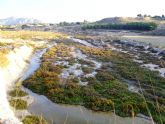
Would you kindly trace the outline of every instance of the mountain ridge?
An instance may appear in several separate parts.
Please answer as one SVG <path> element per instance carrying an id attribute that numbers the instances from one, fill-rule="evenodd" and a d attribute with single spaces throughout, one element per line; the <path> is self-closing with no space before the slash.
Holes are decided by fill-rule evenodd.
<path id="1" fill-rule="evenodd" d="M 0 25 L 17 25 L 21 24 L 34 23 L 41 23 L 41 21 L 36 19 L 30 18 L 21 18 L 11 17 L 7 17 L 9 18 L 1 19 L 0 20 Z"/>

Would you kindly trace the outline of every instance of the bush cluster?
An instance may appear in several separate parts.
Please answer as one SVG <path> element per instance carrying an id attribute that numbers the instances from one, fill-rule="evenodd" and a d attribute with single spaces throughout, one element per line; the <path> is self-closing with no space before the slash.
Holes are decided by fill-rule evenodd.
<path id="1" fill-rule="evenodd" d="M 120 29 L 125 30 L 135 30 L 146 31 L 153 30 L 157 28 L 157 24 L 153 23 L 141 22 L 132 22 L 124 24 L 119 24 L 105 23 L 106 24 L 102 23 L 97 23 L 85 25 L 81 28 L 85 30 L 86 29 L 107 29 L 122 30 Z"/>

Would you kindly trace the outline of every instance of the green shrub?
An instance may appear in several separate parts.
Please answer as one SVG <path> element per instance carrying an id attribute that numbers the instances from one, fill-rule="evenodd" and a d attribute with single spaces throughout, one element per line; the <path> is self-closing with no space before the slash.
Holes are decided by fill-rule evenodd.
<path id="1" fill-rule="evenodd" d="M 14 108 L 20 110 L 27 109 L 27 102 L 23 100 L 19 99 L 13 99 L 9 101 L 10 105 Z"/>
<path id="2" fill-rule="evenodd" d="M 83 65 L 82 70 L 83 72 L 89 74 L 87 73 L 92 73 L 93 69 L 89 67 L 84 67 Z"/>
<path id="3" fill-rule="evenodd" d="M 15 97 L 23 97 L 27 95 L 27 93 L 19 89 L 15 89 L 9 92 L 9 94 L 10 96 Z"/>
<path id="4" fill-rule="evenodd" d="M 114 80 L 114 79 L 113 75 L 112 75 L 106 71 L 98 71 L 98 73 L 96 75 L 96 79 L 98 79 L 100 81 L 105 81 L 103 82 L 108 81 Z"/>
<path id="5" fill-rule="evenodd" d="M 34 116 L 28 115 L 30 116 L 27 116 L 22 120 L 23 124 L 49 124 L 40 116 Z"/>
<path id="6" fill-rule="evenodd" d="M 68 60 L 69 64 L 70 65 L 74 65 L 72 64 L 76 63 L 75 59 L 72 58 Z"/>
<path id="7" fill-rule="evenodd" d="M 86 29 L 109 29 L 122 30 L 120 29 L 129 30 L 137 30 L 146 31 L 153 30 L 157 28 L 157 24 L 155 23 L 145 22 L 147 23 L 143 22 L 132 22 L 124 24 L 120 24 L 104 23 L 96 23 L 85 25 L 81 28 L 85 30 Z"/>
<path id="8" fill-rule="evenodd" d="M 92 67 L 96 66 L 95 65 L 93 62 L 81 59 L 78 60 L 81 65 L 87 65 Z"/>

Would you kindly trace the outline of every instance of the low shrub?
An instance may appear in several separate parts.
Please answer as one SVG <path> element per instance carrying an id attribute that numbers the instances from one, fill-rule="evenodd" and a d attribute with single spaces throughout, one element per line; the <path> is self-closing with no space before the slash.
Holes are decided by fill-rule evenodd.
<path id="1" fill-rule="evenodd" d="M 19 89 L 15 89 L 9 92 L 9 94 L 10 96 L 15 97 L 23 97 L 27 95 L 27 93 Z"/>
<path id="2" fill-rule="evenodd" d="M 9 101 L 10 105 L 14 108 L 18 110 L 28 109 L 27 108 L 27 102 L 23 100 L 19 99 L 13 99 Z"/>
<path id="3" fill-rule="evenodd" d="M 104 23 L 96 23 L 85 25 L 81 28 L 85 30 L 86 29 L 108 29 L 119 30 L 123 30 L 121 29 L 126 30 L 133 30 L 148 31 L 153 30 L 157 28 L 157 24 L 152 22 L 131 22 L 127 23 L 120 24 Z"/>
<path id="4" fill-rule="evenodd" d="M 112 76 L 111 73 L 106 72 L 108 71 L 98 71 L 96 75 L 96 80 L 97 78 L 100 82 L 104 81 L 103 82 L 114 80 L 113 74 Z"/>
<path id="5" fill-rule="evenodd" d="M 83 65 L 82 70 L 83 72 L 87 74 L 90 73 L 92 73 L 93 69 L 89 67 L 84 67 Z"/>
<path id="6" fill-rule="evenodd" d="M 22 120 L 23 124 L 48 124 L 45 119 L 40 116 L 34 116 L 28 115 L 30 116 L 27 116 Z"/>

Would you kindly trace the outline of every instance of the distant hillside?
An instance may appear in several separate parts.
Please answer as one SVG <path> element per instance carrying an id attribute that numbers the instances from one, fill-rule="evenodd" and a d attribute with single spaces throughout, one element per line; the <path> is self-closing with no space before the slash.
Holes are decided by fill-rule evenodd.
<path id="1" fill-rule="evenodd" d="M 96 22 L 100 23 L 122 23 L 123 21 L 121 17 L 116 17 L 112 18 L 105 18 Z"/>
<path id="2" fill-rule="evenodd" d="M 161 23 L 165 24 L 165 20 L 161 20 L 150 17 L 134 17 L 136 18 L 130 17 L 113 17 L 109 18 L 105 18 L 101 20 L 97 21 L 97 23 L 111 23 L 116 24 L 120 23 L 135 22 L 150 22 Z"/>
<path id="3" fill-rule="evenodd" d="M 21 24 L 34 23 L 38 23 L 42 22 L 36 19 L 24 18 L 20 18 L 10 17 L 5 19 L 0 19 L 0 25 L 16 25 Z"/>

